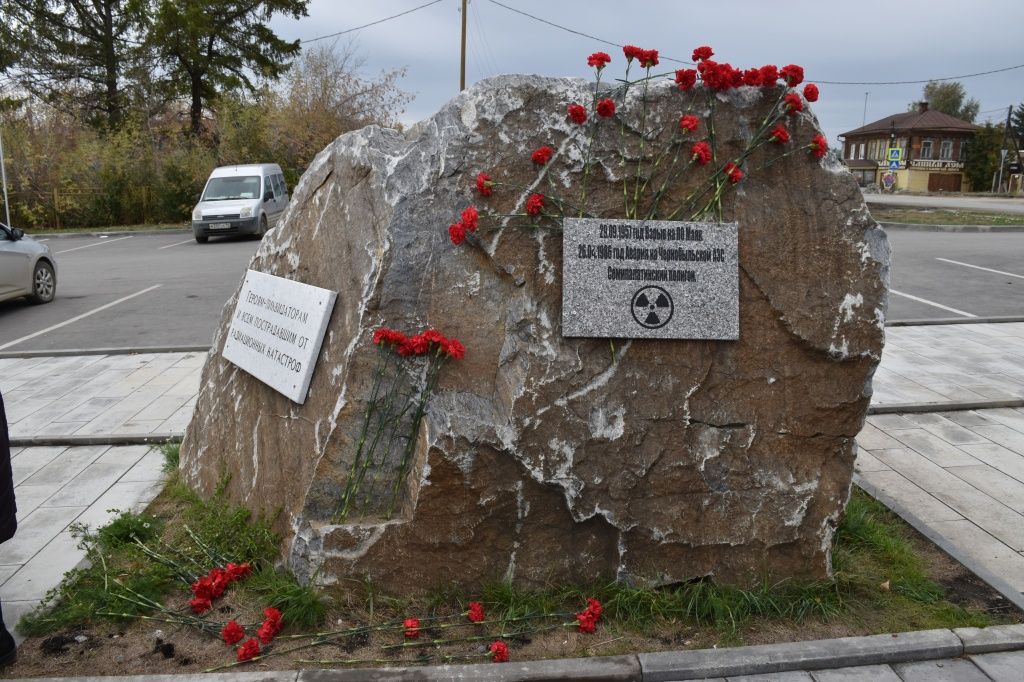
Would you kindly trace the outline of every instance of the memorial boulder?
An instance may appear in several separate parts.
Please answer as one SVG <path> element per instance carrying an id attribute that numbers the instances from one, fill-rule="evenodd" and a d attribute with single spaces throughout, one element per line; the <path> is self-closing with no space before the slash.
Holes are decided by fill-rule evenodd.
<path id="1" fill-rule="evenodd" d="M 825 154 L 825 142 L 799 90 L 795 71 L 753 78 L 703 58 L 699 75 L 647 81 L 652 59 L 636 53 L 629 84 L 508 75 L 482 81 L 406 132 L 371 127 L 343 135 L 316 157 L 298 184 L 285 218 L 262 242 L 249 269 L 337 293 L 302 402 L 287 396 L 221 354 L 243 321 L 238 293 L 228 302 L 203 373 L 199 400 L 180 453 L 183 478 L 205 496 L 222 486 L 228 498 L 272 519 L 283 539 L 282 561 L 302 578 L 322 583 L 366 577 L 389 592 L 417 592 L 453 582 L 468 586 L 503 579 L 526 585 L 611 578 L 648 585 L 705 578 L 746 585 L 766 577 L 823 577 L 829 574 L 831 537 L 849 495 L 856 449 L 882 347 L 888 264 L 887 238 L 868 214 L 853 176 Z M 305 299 L 265 306 L 261 327 L 269 346 L 288 338 L 286 310 Z M 248 344 L 272 358 L 282 352 Z"/>

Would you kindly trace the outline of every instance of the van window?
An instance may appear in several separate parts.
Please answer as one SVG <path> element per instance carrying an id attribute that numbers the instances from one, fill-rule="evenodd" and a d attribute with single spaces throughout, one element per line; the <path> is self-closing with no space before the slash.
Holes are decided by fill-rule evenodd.
<path id="1" fill-rule="evenodd" d="M 281 198 L 285 195 L 283 184 L 279 175 L 275 175 L 271 178 L 273 185 L 274 192 L 277 198 Z"/>
<path id="2" fill-rule="evenodd" d="M 234 177 L 216 177 L 209 180 L 201 201 L 216 201 L 238 199 L 252 199 L 259 196 L 260 186 L 260 176 L 238 176 Z"/>

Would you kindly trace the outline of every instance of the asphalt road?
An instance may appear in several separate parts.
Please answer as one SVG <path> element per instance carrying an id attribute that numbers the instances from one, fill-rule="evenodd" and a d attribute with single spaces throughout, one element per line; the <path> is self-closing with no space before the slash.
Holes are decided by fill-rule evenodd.
<path id="1" fill-rule="evenodd" d="M 122 347 L 186 346 L 210 344 L 224 304 L 240 281 L 259 242 L 253 239 L 217 240 L 198 246 L 187 232 L 164 232 L 144 235 L 99 237 L 85 236 L 54 238 L 47 242 L 56 255 L 59 268 L 57 299 L 53 303 L 35 307 L 22 300 L 0 303 L 0 351 Z M 1024 316 L 1024 233 L 951 233 L 927 231 L 891 230 L 889 236 L 893 252 L 888 320 L 1007 316 Z"/>
<path id="2" fill-rule="evenodd" d="M 204 245 L 196 244 L 190 232 L 178 231 L 129 236 L 113 234 L 106 238 L 82 236 L 52 238 L 46 241 L 58 263 L 57 298 L 50 304 L 35 306 L 22 299 L 0 303 L 0 351 L 120 347 L 141 347 L 209 344 L 224 304 L 241 279 L 259 242 L 253 238 L 215 239 Z"/>
<path id="3" fill-rule="evenodd" d="M 967 197 L 963 196 L 931 196 L 872 194 L 865 194 L 864 199 L 869 205 L 881 205 L 923 208 L 955 209 L 1019 215 L 1024 214 L 1024 198 Z"/>

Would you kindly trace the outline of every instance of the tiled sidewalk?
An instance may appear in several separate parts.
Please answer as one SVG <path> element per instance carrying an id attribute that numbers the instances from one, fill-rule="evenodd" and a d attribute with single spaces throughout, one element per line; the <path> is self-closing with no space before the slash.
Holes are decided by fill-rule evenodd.
<path id="1" fill-rule="evenodd" d="M 868 486 L 911 513 L 933 537 L 940 537 L 962 556 L 1007 583 L 1017 593 L 1024 592 L 1024 409 L 992 409 L 960 412 L 871 416 L 858 438 L 861 449 L 856 463 L 857 475 Z"/>
<path id="2" fill-rule="evenodd" d="M 0 599 L 7 624 L 15 624 L 22 614 L 35 606 L 48 590 L 57 585 L 65 572 L 75 567 L 84 557 L 68 527 L 74 523 L 96 527 L 106 524 L 114 515 L 113 508 L 125 511 L 143 509 L 162 489 L 163 454 L 150 446 L 87 446 L 83 447 L 33 447 L 12 449 L 12 462 L 19 526 L 15 537 L 0 546 Z"/>
<path id="3" fill-rule="evenodd" d="M 0 391 L 3 395 L 12 437 L 124 434 L 181 433 L 189 421 L 198 390 L 200 372 L 206 357 L 205 353 L 167 353 L 163 354 L 108 355 L 20 358 L 0 359 Z"/>
<path id="4" fill-rule="evenodd" d="M 881 364 L 874 377 L 873 406 L 890 406 L 896 404 L 969 402 L 1013 399 L 1024 399 L 1024 323 L 997 323 L 993 324 L 975 324 L 893 327 L 886 329 L 886 343 Z"/>

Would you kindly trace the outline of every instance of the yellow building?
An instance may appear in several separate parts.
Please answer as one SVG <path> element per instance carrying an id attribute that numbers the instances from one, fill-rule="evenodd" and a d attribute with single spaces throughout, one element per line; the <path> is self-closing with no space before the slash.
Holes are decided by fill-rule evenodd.
<path id="1" fill-rule="evenodd" d="M 970 190 L 969 181 L 964 171 L 967 148 L 979 126 L 938 111 L 929 110 L 927 102 L 922 102 L 915 111 L 892 115 L 840 135 L 844 143 L 844 161 L 862 186 L 873 183 L 885 189 L 918 192 L 957 192 Z"/>

